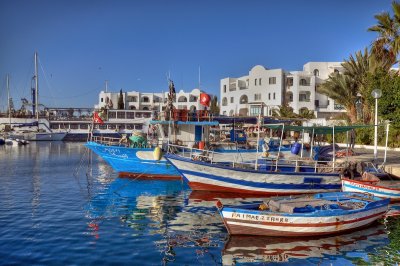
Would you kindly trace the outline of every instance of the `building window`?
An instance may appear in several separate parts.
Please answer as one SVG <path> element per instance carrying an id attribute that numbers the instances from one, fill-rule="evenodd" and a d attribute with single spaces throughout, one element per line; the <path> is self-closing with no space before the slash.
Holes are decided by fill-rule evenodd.
<path id="1" fill-rule="evenodd" d="M 307 80 L 303 78 L 299 80 L 301 81 L 298 83 L 302 86 L 309 86 L 310 85 L 307 81 Z"/>
<path id="2" fill-rule="evenodd" d="M 226 85 L 223 85 L 223 92 L 226 93 Z"/>
<path id="3" fill-rule="evenodd" d="M 261 114 L 261 106 L 251 106 L 250 109 L 250 115 L 254 116 L 257 115 Z"/>
<path id="4" fill-rule="evenodd" d="M 125 119 L 125 112 L 117 112 L 117 118 L 120 119 Z"/>
<path id="5" fill-rule="evenodd" d="M 275 91 L 273 94 L 273 98 L 275 101 L 276 98 Z"/>
<path id="6" fill-rule="evenodd" d="M 289 86 L 293 86 L 293 78 L 288 78 L 287 81 L 287 85 Z"/>
<path id="7" fill-rule="evenodd" d="M 133 112 L 127 112 L 126 114 L 126 118 L 129 119 L 134 119 L 135 117 L 135 113 Z"/>
<path id="8" fill-rule="evenodd" d="M 248 103 L 248 99 L 247 95 L 242 95 L 240 99 L 240 104 L 247 104 Z"/>
<path id="9" fill-rule="evenodd" d="M 222 106 L 227 106 L 228 102 L 226 97 L 225 96 L 222 100 Z"/>
<path id="10" fill-rule="evenodd" d="M 314 72 L 314 76 L 319 76 L 319 70 L 318 69 L 314 69 L 313 74 Z"/>
<path id="11" fill-rule="evenodd" d="M 271 93 L 268 93 L 268 100 L 272 99 L 271 98 Z"/>
<path id="12" fill-rule="evenodd" d="M 338 69 L 334 69 L 334 73 L 337 74 L 339 73 L 339 70 Z"/>
<path id="13" fill-rule="evenodd" d="M 269 84 L 276 84 L 276 77 L 270 77 L 269 80 Z"/>
<path id="14" fill-rule="evenodd" d="M 259 83 L 260 87 L 262 84 L 262 80 L 263 79 L 259 78 Z"/>
<path id="15" fill-rule="evenodd" d="M 178 98 L 178 102 L 187 102 L 187 98 L 185 96 L 181 96 Z"/>
<path id="16" fill-rule="evenodd" d="M 111 119 L 117 118 L 116 117 L 116 112 L 110 112 L 109 110 L 108 114 L 108 118 Z"/>
<path id="17" fill-rule="evenodd" d="M 249 87 L 249 79 L 247 79 L 246 82 L 246 86 Z"/>
<path id="18" fill-rule="evenodd" d="M 257 79 L 253 80 L 255 81 L 255 84 L 253 85 L 257 86 Z"/>
<path id="19" fill-rule="evenodd" d="M 149 103 L 149 98 L 146 96 L 142 98 L 142 101 L 147 103 L 148 101 Z"/>
<path id="20" fill-rule="evenodd" d="M 260 101 L 261 99 L 261 93 L 257 94 L 254 94 L 254 100 L 256 101 Z"/>
<path id="21" fill-rule="evenodd" d="M 233 103 L 234 101 L 234 97 L 230 97 L 230 103 Z"/>

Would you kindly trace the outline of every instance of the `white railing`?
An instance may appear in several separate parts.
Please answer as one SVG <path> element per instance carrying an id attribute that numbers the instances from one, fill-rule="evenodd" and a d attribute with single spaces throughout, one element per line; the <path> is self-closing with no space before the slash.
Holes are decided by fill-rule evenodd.
<path id="1" fill-rule="evenodd" d="M 313 172 L 318 173 L 338 173 L 343 169 L 344 165 L 342 166 L 334 162 L 318 161 L 302 158 L 290 160 L 278 156 L 279 152 L 273 157 L 260 158 L 261 152 L 257 154 L 256 152 L 252 153 L 247 152 L 242 154 L 240 151 L 231 153 L 216 152 L 212 150 L 205 150 L 170 144 L 168 146 L 168 153 L 173 153 L 188 159 L 202 161 L 214 164 L 219 164 L 235 168 L 254 169 L 259 169 L 263 168 L 272 171 L 282 171 L 283 167 L 293 167 L 295 172 L 302 172 L 301 168 L 313 169 Z"/>

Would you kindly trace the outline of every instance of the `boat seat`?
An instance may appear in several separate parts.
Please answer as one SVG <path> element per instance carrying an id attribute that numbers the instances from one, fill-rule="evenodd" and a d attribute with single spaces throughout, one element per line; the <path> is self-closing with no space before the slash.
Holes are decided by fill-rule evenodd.
<path id="1" fill-rule="evenodd" d="M 311 207 L 313 209 L 316 207 L 326 206 L 330 206 L 335 203 L 334 202 L 322 199 L 306 199 L 303 198 L 299 199 L 288 199 L 276 200 L 272 199 L 267 202 L 264 202 L 269 208 L 271 211 L 278 212 L 293 213 L 297 211 L 295 209 Z"/>

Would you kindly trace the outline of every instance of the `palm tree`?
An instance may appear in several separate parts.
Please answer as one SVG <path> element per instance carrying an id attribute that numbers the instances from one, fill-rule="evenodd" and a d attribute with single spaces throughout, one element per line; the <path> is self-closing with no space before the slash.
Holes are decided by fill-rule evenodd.
<path id="1" fill-rule="evenodd" d="M 330 76 L 326 82 L 317 87 L 317 92 L 324 94 L 333 99 L 337 103 L 344 106 L 347 112 L 349 118 L 352 123 L 357 123 L 356 101 L 358 92 L 357 87 L 355 80 L 348 75 L 338 73 L 334 73 L 334 74 Z"/>
<path id="2" fill-rule="evenodd" d="M 286 104 L 282 104 L 284 105 L 279 106 L 279 109 L 273 109 L 272 111 L 272 115 L 273 117 L 286 118 L 296 118 L 298 114 L 294 113 L 293 108 Z"/>
<path id="3" fill-rule="evenodd" d="M 379 36 L 372 44 L 372 52 L 376 58 L 380 61 L 386 61 L 392 65 L 398 62 L 397 58 L 400 52 L 400 3 L 393 1 L 392 4 L 393 13 L 394 13 L 392 18 L 388 12 L 383 12 L 374 16 L 377 21 L 377 24 L 369 28 L 368 31 L 377 32 Z"/>

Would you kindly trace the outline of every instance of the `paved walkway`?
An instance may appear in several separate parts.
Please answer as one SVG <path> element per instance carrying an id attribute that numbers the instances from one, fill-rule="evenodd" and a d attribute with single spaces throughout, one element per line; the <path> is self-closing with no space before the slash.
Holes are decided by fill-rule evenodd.
<path id="1" fill-rule="evenodd" d="M 398 151 L 387 151 L 387 156 L 385 166 L 385 170 L 389 173 L 395 176 L 400 178 L 400 152 Z M 349 157 L 349 160 L 354 161 L 358 161 L 373 162 L 374 158 L 374 150 L 372 149 L 363 149 L 357 148 L 355 149 L 356 155 L 354 156 Z M 378 150 L 378 153 L 376 163 L 381 164 L 384 162 L 384 150 Z"/>

